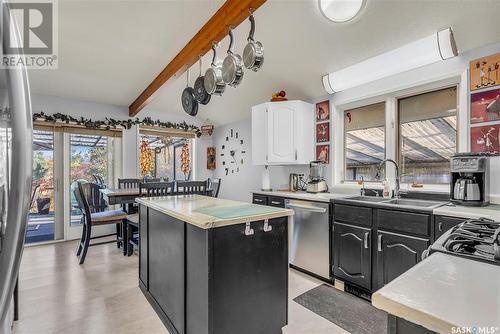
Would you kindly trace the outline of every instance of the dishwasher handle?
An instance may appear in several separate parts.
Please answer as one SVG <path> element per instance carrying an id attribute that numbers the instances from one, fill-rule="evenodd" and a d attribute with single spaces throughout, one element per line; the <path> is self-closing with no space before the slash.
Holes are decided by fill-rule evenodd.
<path id="1" fill-rule="evenodd" d="M 286 207 L 287 208 L 295 209 L 313 212 L 318 213 L 326 213 L 328 209 L 324 208 L 312 206 L 308 206 L 295 204 L 287 204 Z"/>

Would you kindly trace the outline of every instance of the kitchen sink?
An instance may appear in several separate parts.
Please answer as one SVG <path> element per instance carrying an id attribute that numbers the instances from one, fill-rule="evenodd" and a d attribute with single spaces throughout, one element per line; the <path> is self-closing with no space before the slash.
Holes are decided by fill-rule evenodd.
<path id="1" fill-rule="evenodd" d="M 358 196 L 354 197 L 349 197 L 345 199 L 357 201 L 378 202 L 381 202 L 387 200 L 387 199 L 382 197 L 368 196 Z"/>
<path id="2" fill-rule="evenodd" d="M 387 200 L 382 203 L 388 204 L 408 206 L 421 207 L 431 208 L 440 206 L 446 204 L 445 202 L 441 202 L 425 200 L 405 199 L 390 199 L 392 200 Z"/>

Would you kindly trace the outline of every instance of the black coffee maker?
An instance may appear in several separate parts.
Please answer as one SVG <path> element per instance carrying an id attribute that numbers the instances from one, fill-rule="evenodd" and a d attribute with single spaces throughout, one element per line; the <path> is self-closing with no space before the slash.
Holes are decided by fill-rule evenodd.
<path id="1" fill-rule="evenodd" d="M 484 206 L 489 205 L 489 158 L 485 155 L 470 153 L 455 154 L 451 159 L 451 173 L 450 196 L 451 202 L 456 204 L 470 206 Z"/>

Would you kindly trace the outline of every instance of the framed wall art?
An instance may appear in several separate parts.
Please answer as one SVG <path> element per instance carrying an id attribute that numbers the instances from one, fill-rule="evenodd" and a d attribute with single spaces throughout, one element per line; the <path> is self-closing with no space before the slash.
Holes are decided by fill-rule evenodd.
<path id="1" fill-rule="evenodd" d="M 471 95 L 471 123 L 478 123 L 496 121 L 500 121 L 500 85 L 498 89 L 489 90 L 475 93 Z"/>
<path id="2" fill-rule="evenodd" d="M 208 147 L 207 150 L 207 169 L 212 170 L 216 169 L 216 148 L 214 147 Z"/>
<path id="3" fill-rule="evenodd" d="M 470 91 L 473 91 L 485 88 L 492 87 L 500 85 L 500 53 L 476 59 L 470 62 Z"/>
<path id="4" fill-rule="evenodd" d="M 317 103 L 316 104 L 316 122 L 320 122 L 329 121 L 330 119 L 329 100 L 327 100 Z"/>
<path id="5" fill-rule="evenodd" d="M 329 142 L 330 140 L 330 124 L 331 123 L 328 122 L 324 123 L 317 123 L 316 126 L 316 142 L 318 143 L 322 143 Z"/>
<path id="6" fill-rule="evenodd" d="M 495 125 L 490 125 L 471 127 L 470 131 L 471 133 L 471 152 L 480 153 L 500 154 L 500 124 L 493 124 Z"/>
<path id="7" fill-rule="evenodd" d="M 316 160 L 322 161 L 328 164 L 329 162 L 329 145 L 317 145 L 316 148 Z"/>

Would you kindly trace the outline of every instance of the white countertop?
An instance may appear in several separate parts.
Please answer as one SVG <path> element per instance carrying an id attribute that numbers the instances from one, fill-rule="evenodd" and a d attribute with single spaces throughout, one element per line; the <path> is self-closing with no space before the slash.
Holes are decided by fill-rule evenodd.
<path id="1" fill-rule="evenodd" d="M 293 210 L 266 206 L 216 198 L 199 195 L 175 195 L 177 196 L 150 197 L 136 198 L 136 202 L 175 218 L 199 227 L 204 229 L 269 219 L 290 216 L 294 214 Z"/>
<path id="2" fill-rule="evenodd" d="M 456 217 L 465 218 L 480 218 L 482 217 L 491 219 L 495 221 L 500 222 L 500 205 L 496 204 L 492 204 L 484 207 L 480 207 L 460 206 L 459 205 L 453 206 L 444 206 L 436 208 L 432 211 L 436 215 L 440 215 Z"/>
<path id="3" fill-rule="evenodd" d="M 304 191 L 298 191 L 294 192 L 290 191 L 271 191 L 255 190 L 251 193 L 260 194 L 274 196 L 306 200 L 324 202 L 330 202 L 330 199 L 334 198 L 343 197 L 354 196 L 355 194 L 324 193 L 308 193 Z"/>
<path id="4" fill-rule="evenodd" d="M 458 327 L 494 327 L 498 333 L 500 329 L 500 266 L 466 259 L 460 257 L 438 253 L 434 253 L 376 292 L 372 296 L 372 304 L 376 307 L 392 314 L 440 333 L 450 333 L 453 326 Z"/>

